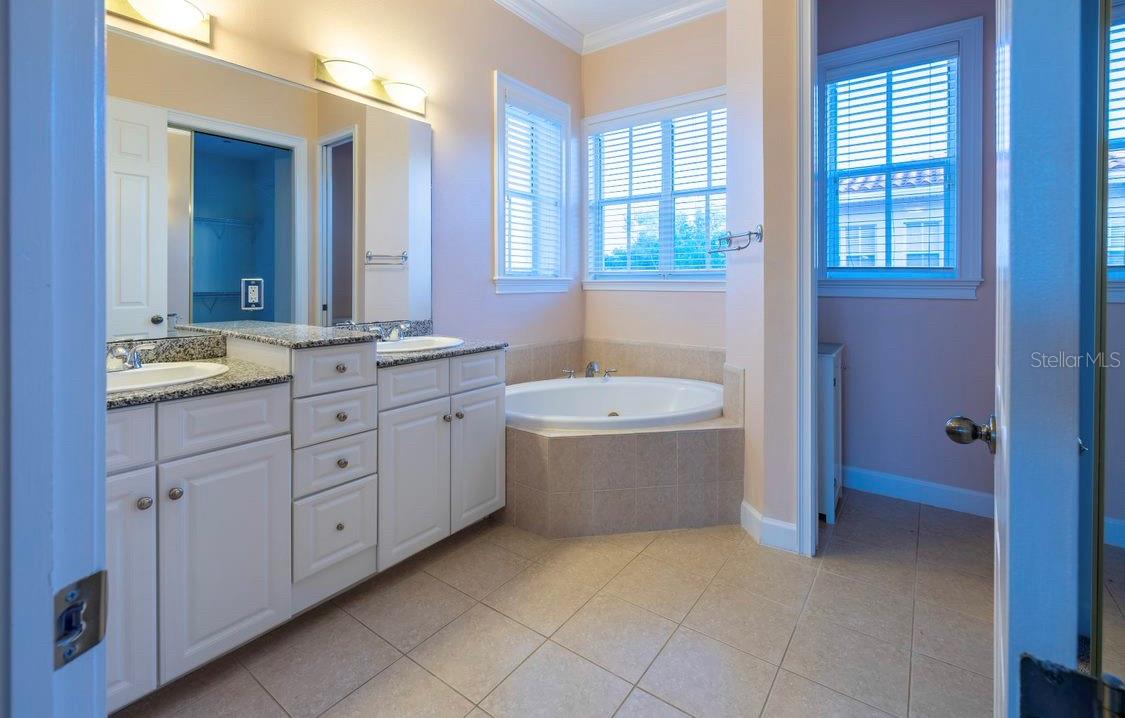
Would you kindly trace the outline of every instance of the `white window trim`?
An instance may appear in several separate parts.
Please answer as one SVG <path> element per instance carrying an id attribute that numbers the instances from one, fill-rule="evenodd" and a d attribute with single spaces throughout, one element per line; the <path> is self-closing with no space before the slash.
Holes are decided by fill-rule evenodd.
<path id="1" fill-rule="evenodd" d="M 726 108 L 726 86 L 718 86 L 704 90 L 588 117 L 583 120 L 582 148 L 584 153 L 590 137 L 601 133 L 645 123 L 662 121 L 686 115 Z M 671 279 L 661 279 L 648 275 L 643 278 L 613 277 L 594 278 L 590 276 L 589 257 L 589 244 L 591 240 L 588 225 L 583 240 L 584 271 L 582 287 L 586 291 L 697 292 L 725 292 L 726 279 L 690 279 L 682 277 Z M 590 188 L 583 179 L 583 209 L 588 208 L 590 199 Z"/>
<path id="2" fill-rule="evenodd" d="M 825 177 L 827 156 L 824 116 L 828 80 L 841 76 L 874 72 L 892 65 L 891 57 L 912 54 L 923 55 L 927 49 L 956 42 L 959 57 L 958 238 L 957 266 L 945 276 L 911 276 L 909 271 L 877 271 L 854 277 L 833 276 L 824 264 L 824 243 L 827 236 L 826 215 L 823 206 L 823 186 L 817 188 L 817 210 L 818 294 L 827 297 L 874 297 L 928 299 L 975 299 L 982 280 L 982 244 L 983 222 L 982 206 L 983 74 L 983 18 L 976 17 L 820 55 L 818 59 L 818 89 L 820 112 L 817 122 L 818 132 L 819 175 Z"/>
<path id="3" fill-rule="evenodd" d="M 569 153 L 567 149 L 570 140 L 571 122 L 571 109 L 568 104 L 499 71 L 494 71 L 494 265 L 493 278 L 496 294 L 549 293 L 563 293 L 569 291 L 574 278 L 567 276 L 568 216 L 570 209 L 567 199 L 569 178 Z M 563 191 L 560 216 L 560 238 L 559 257 L 560 277 L 535 277 L 507 276 L 502 273 L 504 232 L 505 124 L 505 105 L 508 100 L 522 108 L 534 111 L 559 122 L 562 127 L 563 150 L 562 175 Z"/>

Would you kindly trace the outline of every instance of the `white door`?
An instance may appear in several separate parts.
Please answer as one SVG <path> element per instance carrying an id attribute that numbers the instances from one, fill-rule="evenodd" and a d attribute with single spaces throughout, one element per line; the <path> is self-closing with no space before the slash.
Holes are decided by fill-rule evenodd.
<path id="1" fill-rule="evenodd" d="M 107 710 L 112 712 L 157 688 L 157 580 L 156 565 L 157 527 L 155 503 L 156 471 L 154 466 L 109 477 L 107 482 L 106 511 L 106 558 L 109 598 L 106 637 L 106 674 Z"/>
<path id="2" fill-rule="evenodd" d="M 291 534 L 290 443 L 288 435 L 162 464 L 158 469 L 160 625 L 161 683 L 167 682 L 239 645 L 290 617 L 291 585 Z"/>
<path id="3" fill-rule="evenodd" d="M 146 334 L 163 321 L 167 310 L 167 241 L 168 231 L 167 208 L 167 112 L 161 108 L 109 97 L 106 109 L 106 194 L 107 332 L 109 336 Z"/>
<path id="4" fill-rule="evenodd" d="M 451 426 L 451 530 L 455 532 L 502 508 L 505 503 L 505 385 L 496 385 L 452 396 L 451 404 L 454 420 Z"/>
<path id="5" fill-rule="evenodd" d="M 378 436 L 379 487 L 378 506 L 378 569 L 382 571 L 450 535 L 450 436 L 451 430 L 450 398 L 442 398 L 380 413 Z"/>

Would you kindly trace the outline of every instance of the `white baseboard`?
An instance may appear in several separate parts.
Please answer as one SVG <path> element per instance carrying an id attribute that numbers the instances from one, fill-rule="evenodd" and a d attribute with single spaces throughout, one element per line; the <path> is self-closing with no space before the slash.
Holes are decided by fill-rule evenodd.
<path id="1" fill-rule="evenodd" d="M 844 487 L 856 490 L 986 517 L 992 517 L 994 513 L 994 498 L 992 494 L 908 477 L 848 466 L 843 469 Z"/>
<path id="2" fill-rule="evenodd" d="M 1103 539 L 1104 543 L 1118 547 L 1125 547 L 1125 519 L 1105 517 L 1104 522 L 1104 528 Z"/>
<path id="3" fill-rule="evenodd" d="M 741 503 L 741 526 L 760 544 L 796 553 L 799 551 L 798 532 L 795 524 L 782 521 L 764 516 L 746 501 Z"/>

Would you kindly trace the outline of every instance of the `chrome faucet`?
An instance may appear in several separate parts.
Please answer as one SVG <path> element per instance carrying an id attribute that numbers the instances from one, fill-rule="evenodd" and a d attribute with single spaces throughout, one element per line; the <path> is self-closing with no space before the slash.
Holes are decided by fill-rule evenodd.
<path id="1" fill-rule="evenodd" d="M 403 337 L 403 333 L 409 330 L 411 323 L 403 321 L 394 327 L 393 326 L 384 341 L 393 342 L 400 341 Z"/>
<path id="2" fill-rule="evenodd" d="M 585 368 L 585 378 L 591 378 L 595 377 L 601 369 L 600 363 L 595 360 L 588 363 Z"/>
<path id="3" fill-rule="evenodd" d="M 122 361 L 122 366 L 117 371 L 143 368 L 143 361 L 140 352 L 146 350 L 155 348 L 156 344 L 137 344 L 129 340 L 124 346 L 115 346 L 110 350 L 109 357 Z"/>

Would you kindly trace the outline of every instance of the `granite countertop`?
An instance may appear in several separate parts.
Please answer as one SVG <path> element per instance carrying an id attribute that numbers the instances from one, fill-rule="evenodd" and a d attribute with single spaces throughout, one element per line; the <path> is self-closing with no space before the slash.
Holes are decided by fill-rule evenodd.
<path id="1" fill-rule="evenodd" d="M 382 368 L 441 359 L 464 355 L 504 349 L 509 345 L 506 341 L 480 340 L 465 340 L 463 344 L 455 347 L 425 351 L 420 351 L 400 353 L 387 352 L 380 349 L 381 343 L 377 347 L 377 367 Z"/>
<path id="2" fill-rule="evenodd" d="M 232 337 L 281 346 L 291 349 L 298 349 L 368 342 L 375 341 L 375 334 L 338 327 L 327 327 L 247 320 L 181 325 L 177 328 L 219 333 L 227 337 Z"/>
<path id="3" fill-rule="evenodd" d="M 252 388 L 288 382 L 292 379 L 290 374 L 269 368 L 243 360 L 227 357 L 215 357 L 205 361 L 227 365 L 230 369 L 224 374 L 196 381 L 166 386 L 107 394 L 107 410 L 158 402 L 190 398 L 225 392 Z"/>

